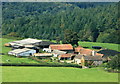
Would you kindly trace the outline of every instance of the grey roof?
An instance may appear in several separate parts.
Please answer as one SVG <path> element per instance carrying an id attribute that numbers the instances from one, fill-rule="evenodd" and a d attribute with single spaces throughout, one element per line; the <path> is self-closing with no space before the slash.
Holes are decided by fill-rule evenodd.
<path id="1" fill-rule="evenodd" d="M 32 50 L 33 49 L 24 48 L 22 49 L 17 49 L 7 52 L 10 53 L 14 53 L 18 54 L 24 52 Z"/>
<path id="2" fill-rule="evenodd" d="M 33 39 L 31 38 L 27 38 L 29 39 L 25 39 L 17 41 L 9 42 L 9 43 L 14 45 L 17 44 L 22 44 L 23 45 L 28 44 L 32 44 L 37 43 L 43 41 L 41 40 Z"/>
<path id="3" fill-rule="evenodd" d="M 98 56 L 84 56 L 85 61 L 86 60 L 95 61 L 102 61 L 102 57 Z"/>
<path id="4" fill-rule="evenodd" d="M 59 54 L 59 55 L 64 54 L 66 54 L 66 52 L 64 51 L 57 50 L 53 50 L 52 53 Z"/>
<path id="5" fill-rule="evenodd" d="M 49 46 L 51 44 L 56 44 L 56 43 L 48 41 L 41 41 L 39 45 L 42 46 Z"/>
<path id="6" fill-rule="evenodd" d="M 83 56 L 85 60 L 94 61 L 102 61 L 102 57 L 100 56 L 86 56 L 79 54 L 81 55 L 78 55 L 74 58 L 79 59 L 81 59 Z"/>

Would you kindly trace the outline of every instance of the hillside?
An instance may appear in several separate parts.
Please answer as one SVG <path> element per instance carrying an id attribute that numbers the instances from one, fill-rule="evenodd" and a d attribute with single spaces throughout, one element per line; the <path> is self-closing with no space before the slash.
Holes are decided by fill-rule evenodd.
<path id="1" fill-rule="evenodd" d="M 94 42 L 113 43 L 119 43 L 118 38 L 119 40 L 119 27 L 117 26 L 119 21 L 117 17 L 117 3 L 73 3 L 75 2 L 67 3 L 56 2 L 48 3 L 36 3 L 30 2 L 32 3 L 26 2 L 22 3 L 13 3 L 7 2 L 9 3 L 3 3 L 3 23 L 2 28 L 3 26 L 2 34 L 4 35 L 20 37 L 26 38 L 28 37 L 42 39 L 51 39 L 55 40 L 58 36 L 61 40 L 64 39 L 64 31 L 67 29 L 72 29 L 72 31 L 77 32 L 80 41 L 90 41 Z"/>

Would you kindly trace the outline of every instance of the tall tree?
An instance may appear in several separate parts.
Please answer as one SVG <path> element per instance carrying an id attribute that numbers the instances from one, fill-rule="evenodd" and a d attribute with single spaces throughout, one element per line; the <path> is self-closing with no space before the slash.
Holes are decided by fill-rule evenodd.
<path id="1" fill-rule="evenodd" d="M 64 32 L 64 40 L 63 38 L 62 43 L 66 44 L 64 43 L 66 43 L 74 45 L 77 45 L 78 46 L 79 37 L 78 37 L 77 33 L 69 29 L 66 29 Z"/>

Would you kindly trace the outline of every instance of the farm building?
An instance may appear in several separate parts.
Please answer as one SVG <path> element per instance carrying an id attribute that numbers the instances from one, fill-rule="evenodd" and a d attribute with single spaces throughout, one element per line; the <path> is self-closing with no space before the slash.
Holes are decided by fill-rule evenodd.
<path id="1" fill-rule="evenodd" d="M 99 51 L 96 53 L 104 54 L 104 56 L 114 56 L 120 54 L 120 52 L 113 50 L 108 49 L 104 49 Z"/>
<path id="2" fill-rule="evenodd" d="M 7 47 L 11 47 L 11 45 L 9 43 L 5 43 L 4 46 Z"/>
<path id="3" fill-rule="evenodd" d="M 53 44 L 57 44 L 56 43 L 48 41 L 41 41 L 38 46 L 43 49 L 44 48 L 49 48 L 49 45 Z"/>
<path id="4" fill-rule="evenodd" d="M 80 46 L 79 46 L 75 48 L 75 53 L 78 54 L 79 54 L 79 52 L 83 50 L 84 49 L 86 49 Z"/>
<path id="5" fill-rule="evenodd" d="M 12 46 L 17 45 L 15 44 L 28 45 L 37 45 L 43 40 L 31 39 L 33 38 L 30 38 L 21 40 L 11 42 L 7 43 L 10 44 Z"/>
<path id="6" fill-rule="evenodd" d="M 20 56 L 32 56 L 35 52 L 36 54 L 36 50 L 25 48 L 21 49 L 16 49 L 8 52 L 9 55 Z"/>
<path id="7" fill-rule="evenodd" d="M 73 60 L 75 56 L 75 54 L 69 54 L 71 53 L 67 54 L 63 54 L 58 56 L 58 59 L 61 60 Z"/>
<path id="8" fill-rule="evenodd" d="M 77 47 L 76 49 L 75 47 L 75 53 L 81 54 L 89 56 L 101 56 L 102 58 L 103 54 L 97 53 L 97 51 L 89 49 L 86 49 L 81 47 Z"/>
<path id="9" fill-rule="evenodd" d="M 101 56 L 87 56 L 80 54 L 81 55 L 77 55 L 74 59 L 74 62 L 77 64 L 86 64 L 86 63 L 90 65 L 97 65 L 95 66 L 102 64 L 103 63 L 102 59 L 103 60 Z"/>
<path id="10" fill-rule="evenodd" d="M 59 55 L 66 54 L 68 52 L 57 50 L 53 50 L 52 52 L 54 57 L 58 57 Z"/>
<path id="11" fill-rule="evenodd" d="M 12 46 L 12 50 L 16 49 L 20 49 L 25 48 L 23 45 L 19 44 L 16 44 Z"/>
<path id="12" fill-rule="evenodd" d="M 49 53 L 36 53 L 32 56 L 39 58 L 48 58 L 53 57 L 53 54 Z"/>
<path id="13" fill-rule="evenodd" d="M 51 51 L 51 49 L 47 48 L 43 48 L 43 51 L 50 53 Z"/>
<path id="14" fill-rule="evenodd" d="M 49 46 L 49 50 L 50 48 L 53 52 L 53 50 L 57 50 L 64 51 L 68 53 L 73 53 L 73 46 L 70 44 L 52 44 Z"/>

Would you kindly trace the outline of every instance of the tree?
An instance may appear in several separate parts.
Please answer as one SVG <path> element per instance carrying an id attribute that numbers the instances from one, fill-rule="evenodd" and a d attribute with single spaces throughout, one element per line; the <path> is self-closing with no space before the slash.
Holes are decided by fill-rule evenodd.
<path id="1" fill-rule="evenodd" d="M 120 69 L 120 56 L 117 55 L 113 57 L 111 61 L 108 62 L 107 67 L 109 68 L 116 69 Z"/>
<path id="2" fill-rule="evenodd" d="M 60 43 L 60 39 L 61 41 L 60 37 L 56 37 L 56 42 L 59 43 Z"/>
<path id="3" fill-rule="evenodd" d="M 66 44 L 64 43 L 75 45 L 79 46 L 78 45 L 79 38 L 77 34 L 77 33 L 69 29 L 66 29 L 64 32 L 64 40 L 63 38 L 62 43 L 63 43 Z"/>
<path id="4" fill-rule="evenodd" d="M 18 37 L 18 34 L 16 32 L 12 32 L 6 35 L 9 35 L 7 36 Z"/>

